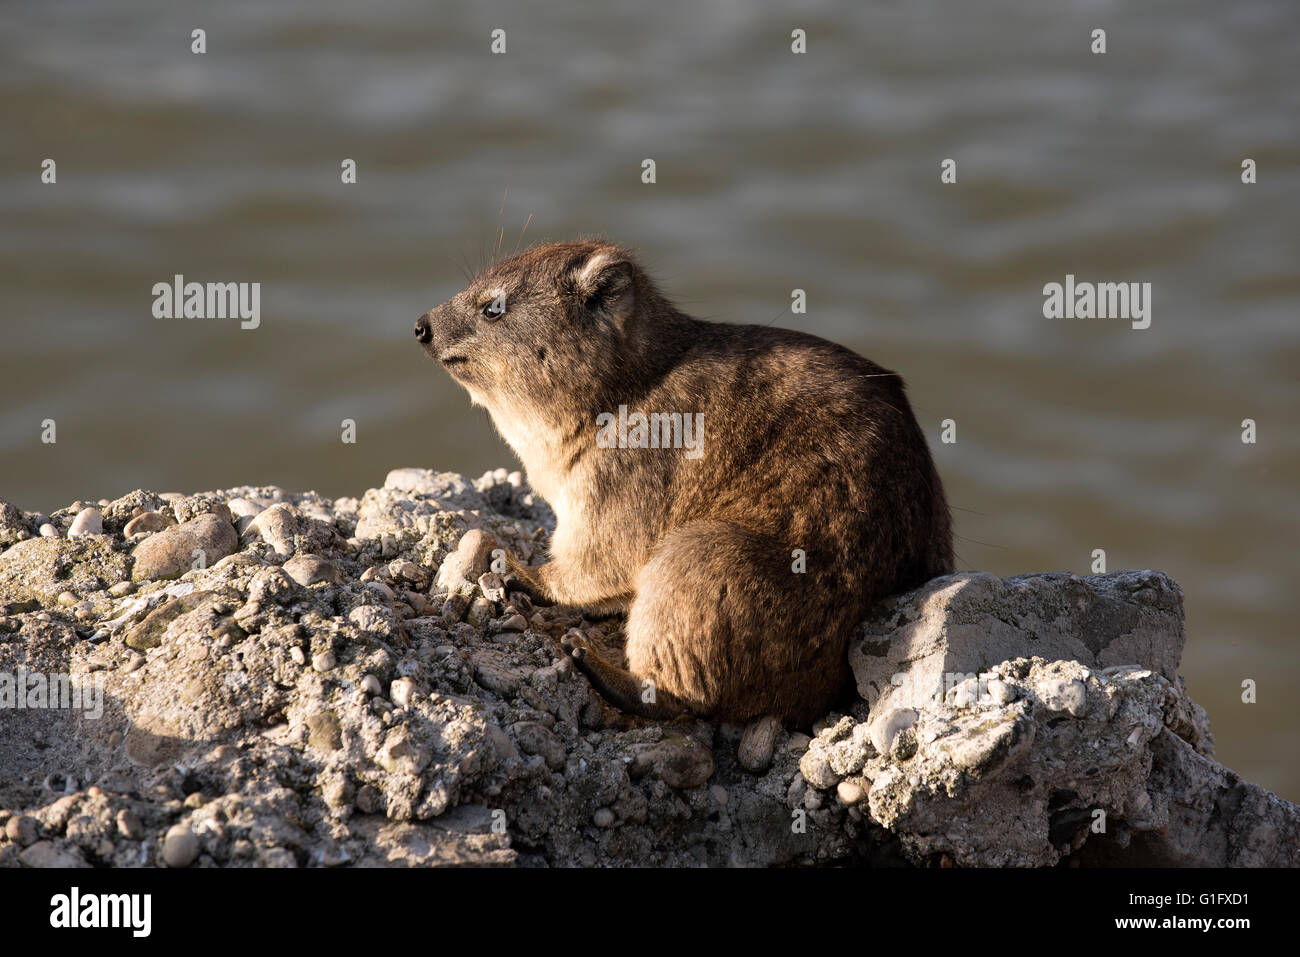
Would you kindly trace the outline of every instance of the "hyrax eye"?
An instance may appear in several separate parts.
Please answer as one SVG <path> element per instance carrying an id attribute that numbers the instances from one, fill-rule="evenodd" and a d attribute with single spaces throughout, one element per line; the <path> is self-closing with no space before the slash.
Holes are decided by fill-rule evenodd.
<path id="1" fill-rule="evenodd" d="M 503 292 L 482 308 L 481 313 L 484 318 L 490 321 L 494 321 L 502 316 L 506 313 L 505 293 Z"/>

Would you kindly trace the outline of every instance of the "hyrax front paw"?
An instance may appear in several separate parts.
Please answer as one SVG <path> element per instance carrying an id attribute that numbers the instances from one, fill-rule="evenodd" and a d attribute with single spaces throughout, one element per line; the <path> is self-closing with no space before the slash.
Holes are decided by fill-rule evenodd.
<path id="1" fill-rule="evenodd" d="M 504 583 L 507 594 L 518 593 L 526 595 L 535 605 L 546 607 L 554 604 L 541 581 L 538 572 L 538 567 L 524 566 L 512 555 L 506 555 L 506 573 L 504 577 Z"/>

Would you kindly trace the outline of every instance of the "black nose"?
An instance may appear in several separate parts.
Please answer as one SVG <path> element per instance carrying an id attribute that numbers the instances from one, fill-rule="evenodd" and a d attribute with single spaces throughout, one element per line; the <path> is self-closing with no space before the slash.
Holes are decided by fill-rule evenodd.
<path id="1" fill-rule="evenodd" d="M 414 328 L 415 335 L 418 341 L 423 344 L 429 343 L 432 338 L 432 330 L 427 314 L 421 316 L 417 321 Z"/>

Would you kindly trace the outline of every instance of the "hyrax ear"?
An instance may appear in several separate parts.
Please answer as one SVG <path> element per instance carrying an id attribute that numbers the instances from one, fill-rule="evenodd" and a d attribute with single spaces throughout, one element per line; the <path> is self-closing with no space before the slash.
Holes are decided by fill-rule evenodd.
<path id="1" fill-rule="evenodd" d="M 620 328 L 633 311 L 635 304 L 634 267 L 626 258 L 611 250 L 601 250 L 591 254 L 587 259 L 575 265 L 571 273 L 571 287 L 583 311 L 591 315 L 603 317 Z"/>

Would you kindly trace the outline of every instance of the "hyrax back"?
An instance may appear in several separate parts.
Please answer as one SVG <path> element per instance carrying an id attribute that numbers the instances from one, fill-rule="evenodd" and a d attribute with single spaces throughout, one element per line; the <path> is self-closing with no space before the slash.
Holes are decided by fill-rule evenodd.
<path id="1" fill-rule="evenodd" d="M 738 721 L 770 713 L 803 724 L 825 713 L 849 683 L 846 649 L 852 630 L 877 600 L 952 570 L 951 523 L 941 484 L 899 376 L 840 346 L 807 334 L 768 327 L 717 324 L 690 318 L 667 301 L 626 250 L 601 241 L 542 245 L 490 268 L 453 299 L 420 317 L 415 332 L 427 351 L 481 404 L 524 463 L 532 486 L 552 504 L 558 519 L 549 563 L 515 570 L 523 586 L 546 600 L 603 609 L 627 607 L 627 670 L 618 669 L 573 638 L 564 647 L 607 699 L 629 712 L 660 718 L 684 711 Z"/>

